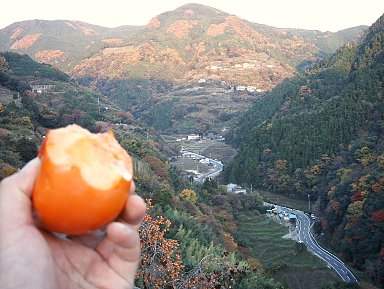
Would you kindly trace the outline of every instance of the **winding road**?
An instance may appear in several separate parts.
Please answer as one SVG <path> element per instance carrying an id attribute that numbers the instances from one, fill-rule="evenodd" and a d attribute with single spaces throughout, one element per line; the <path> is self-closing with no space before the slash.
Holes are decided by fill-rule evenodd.
<path id="1" fill-rule="evenodd" d="M 313 236 L 311 232 L 311 228 L 313 224 L 313 221 L 308 215 L 301 211 L 283 207 L 280 208 L 285 211 L 291 214 L 295 214 L 297 216 L 298 224 L 298 232 L 299 242 L 304 243 L 308 249 L 310 251 L 316 255 L 328 264 L 328 267 L 333 269 L 340 276 L 344 282 L 358 282 L 357 278 L 341 260 L 337 257 L 320 246 L 316 240 Z"/>
<path id="2" fill-rule="evenodd" d="M 214 159 L 208 158 L 210 164 L 211 163 L 213 166 L 211 170 L 210 168 L 210 171 L 206 173 L 198 175 L 195 179 L 195 181 L 200 182 L 204 182 L 205 179 L 209 178 L 213 178 L 219 175 L 223 170 L 223 166 L 222 162 Z M 190 155 L 191 157 L 203 159 L 203 158 L 207 158 L 205 156 L 195 153 L 183 150 L 182 153 Z"/>
<path id="3" fill-rule="evenodd" d="M 308 250 L 320 258 L 327 263 L 328 267 L 334 270 L 340 277 L 344 282 L 350 283 L 359 281 L 349 268 L 336 256 L 326 250 L 319 245 L 317 241 L 313 236 L 311 232 L 311 228 L 314 222 L 308 215 L 301 211 L 285 207 L 272 204 L 267 204 L 276 207 L 280 207 L 284 211 L 290 214 L 296 215 L 297 219 L 298 237 L 298 241 L 306 246 Z M 196 177 L 195 181 L 202 182 L 207 178 L 214 178 L 222 172 L 223 168 L 223 164 L 219 161 L 213 159 L 209 159 L 209 162 L 214 166 L 209 172 L 200 175 Z M 187 153 L 194 157 L 199 158 L 205 158 L 204 156 L 191 152 L 183 151 L 183 153 Z"/>

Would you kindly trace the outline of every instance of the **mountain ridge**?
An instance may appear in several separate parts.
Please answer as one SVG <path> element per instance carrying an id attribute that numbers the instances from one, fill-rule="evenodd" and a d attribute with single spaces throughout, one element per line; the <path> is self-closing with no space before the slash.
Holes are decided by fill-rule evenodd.
<path id="1" fill-rule="evenodd" d="M 111 75 L 111 62 L 124 61 L 128 54 L 142 53 L 141 65 L 134 61 L 126 60 L 124 66 L 118 68 L 118 77 L 126 77 L 133 74 L 146 78 L 150 77 L 165 78 L 178 82 L 196 81 L 201 78 L 211 77 L 231 82 L 237 82 L 245 84 L 256 84 L 264 89 L 269 89 L 284 78 L 294 73 L 295 66 L 318 53 L 323 54 L 329 53 L 346 40 L 336 34 L 323 33 L 318 31 L 307 32 L 316 36 L 306 39 L 303 30 L 276 28 L 269 26 L 250 22 L 212 7 L 192 3 L 184 5 L 172 11 L 168 11 L 154 17 L 145 26 L 120 26 L 116 28 L 108 28 L 79 21 L 57 20 L 32 20 L 14 23 L 0 31 L 0 50 L 9 50 L 19 53 L 25 53 L 39 61 L 51 64 L 76 77 L 85 76 L 94 76 L 93 70 L 95 66 L 100 70 L 99 74 L 113 79 L 117 75 Z M 248 71 L 239 72 L 234 66 L 239 59 L 238 65 L 249 62 L 253 68 L 259 64 L 251 61 L 258 57 L 262 62 L 270 61 L 268 69 L 262 69 L 262 74 L 274 74 L 275 80 L 270 81 L 266 75 L 263 80 L 254 76 Z M 338 44 L 332 45 L 321 43 L 322 48 L 315 45 L 321 37 Z M 151 50 L 163 56 L 153 59 L 147 59 L 152 56 Z M 361 27 L 351 34 L 359 35 L 365 27 Z M 115 58 L 109 62 L 106 58 Z M 348 41 L 356 39 L 352 36 Z M 230 59 L 234 65 L 229 65 Z M 113 54 L 109 53 L 113 47 Z M 175 75 L 172 71 L 179 71 Z M 298 50 L 297 45 L 302 46 Z M 166 66 L 161 64 L 167 62 Z"/>
<path id="2" fill-rule="evenodd" d="M 261 24 L 252 23 L 218 9 L 198 4 L 187 4 L 172 11 L 168 11 L 153 17 L 145 26 L 123 26 L 116 28 L 107 28 L 76 21 L 35 21 L 16 24 L 0 31 L 0 50 L 9 50 L 20 53 L 25 53 L 42 62 L 48 63 L 66 72 L 82 84 L 89 86 L 107 96 L 113 101 L 137 117 L 143 116 L 143 112 L 150 117 L 142 118 L 149 123 L 172 123 L 171 132 L 203 132 L 210 128 L 217 130 L 229 125 L 239 114 L 242 109 L 248 107 L 253 100 L 259 97 L 260 92 L 267 91 L 328 55 L 344 44 L 358 39 L 365 32 L 363 26 L 335 33 L 295 29 L 277 28 Z M 179 92 L 184 93 L 185 89 L 171 89 L 185 84 L 194 85 L 200 90 L 202 85 L 208 87 L 199 95 L 179 97 Z M 200 102 L 192 111 L 188 107 L 192 101 Z M 168 106 L 168 117 L 164 119 L 161 111 Z M 225 107 L 238 101 L 239 107 Z M 181 103 L 184 103 L 182 110 L 176 107 Z M 225 101 L 230 94 L 231 102 Z M 217 90 L 213 95 L 208 92 Z M 243 90 L 234 91 L 238 87 Z M 218 83 L 223 89 L 217 88 Z"/>

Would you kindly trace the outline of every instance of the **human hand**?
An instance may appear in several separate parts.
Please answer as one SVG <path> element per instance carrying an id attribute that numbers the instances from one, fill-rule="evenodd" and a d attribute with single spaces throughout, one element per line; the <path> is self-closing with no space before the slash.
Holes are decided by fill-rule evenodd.
<path id="1" fill-rule="evenodd" d="M 126 208 L 122 213 L 120 222 L 113 222 L 107 226 L 105 235 L 97 231 L 87 235 L 68 238 L 61 238 L 51 233 L 37 229 L 33 216 L 31 197 L 33 186 L 41 164 L 37 158 L 27 164 L 22 170 L 3 180 L 0 184 L 0 280 L 1 288 L 30 288 L 34 289 L 53 288 L 106 288 L 110 289 L 119 288 L 133 288 L 134 281 L 140 257 L 140 244 L 137 230 L 140 225 L 145 214 L 146 206 L 143 200 L 139 196 L 131 194 L 127 201 Z"/>

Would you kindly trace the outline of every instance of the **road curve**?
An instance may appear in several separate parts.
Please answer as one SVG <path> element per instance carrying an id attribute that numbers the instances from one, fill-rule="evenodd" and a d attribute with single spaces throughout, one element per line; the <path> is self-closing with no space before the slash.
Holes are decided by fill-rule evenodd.
<path id="1" fill-rule="evenodd" d="M 299 241 L 305 244 L 309 251 L 310 251 L 316 255 L 328 264 L 328 267 L 333 269 L 342 279 L 345 282 L 351 283 L 352 282 L 358 282 L 358 279 L 356 277 L 342 261 L 334 255 L 323 248 L 318 243 L 311 233 L 311 229 L 313 222 L 308 215 L 301 211 L 297 210 L 290 209 L 282 206 L 282 209 L 288 211 L 288 212 L 297 216 L 298 224 L 299 232 L 298 230 Z"/>
<path id="2" fill-rule="evenodd" d="M 221 161 L 216 160 L 209 158 L 209 164 L 210 162 L 213 166 L 213 169 L 210 171 L 206 173 L 199 175 L 195 178 L 195 181 L 199 182 L 203 182 L 208 178 L 213 178 L 219 175 L 223 170 L 223 165 Z M 191 157 L 200 158 L 206 158 L 205 156 L 195 153 L 184 150 L 181 153 L 190 155 Z"/>

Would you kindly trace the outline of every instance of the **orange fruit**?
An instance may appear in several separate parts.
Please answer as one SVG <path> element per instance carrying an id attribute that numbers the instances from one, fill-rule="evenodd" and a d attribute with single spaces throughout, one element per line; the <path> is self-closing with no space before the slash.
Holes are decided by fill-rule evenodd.
<path id="1" fill-rule="evenodd" d="M 37 220 L 41 227 L 51 231 L 71 235 L 83 234 L 105 226 L 116 218 L 124 208 L 130 189 L 133 183 L 133 167 L 131 158 L 125 150 L 119 145 L 112 132 L 100 134 L 94 134 L 77 125 L 70 125 L 64 128 L 49 130 L 39 152 L 39 157 L 42 162 L 41 170 L 35 183 L 32 195 L 32 202 L 37 215 Z"/>

